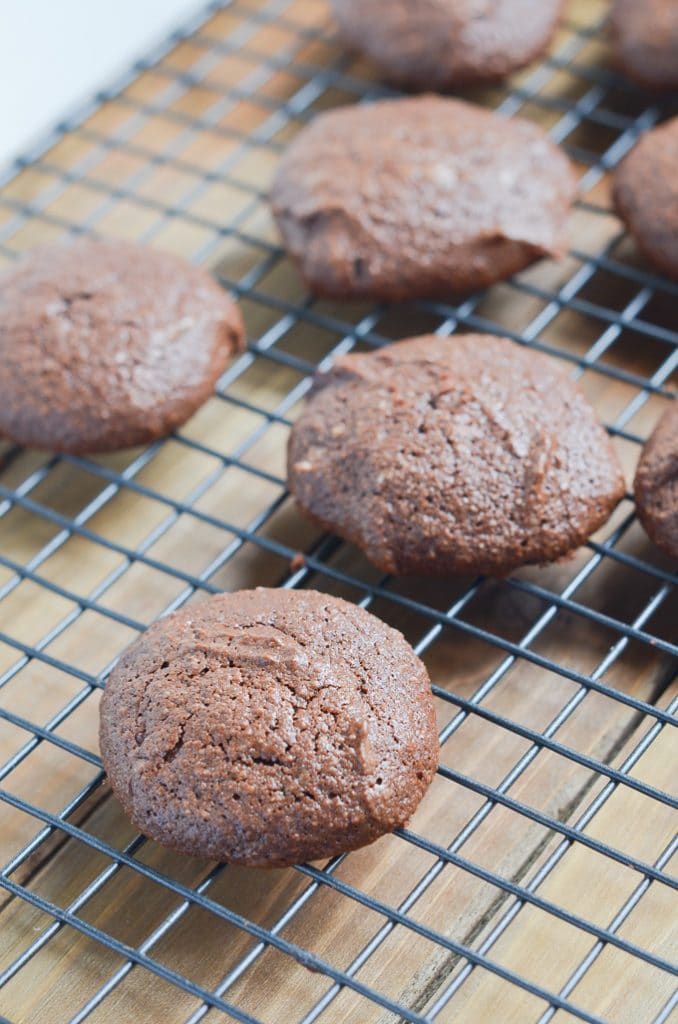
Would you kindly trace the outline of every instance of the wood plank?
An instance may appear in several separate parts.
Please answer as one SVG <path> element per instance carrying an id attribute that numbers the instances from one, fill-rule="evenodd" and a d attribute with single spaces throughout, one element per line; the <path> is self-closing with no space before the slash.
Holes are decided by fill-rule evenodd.
<path id="1" fill-rule="evenodd" d="M 571 992 L 572 1001 L 582 1009 L 622 1024 L 637 1024 L 654 1019 L 675 988 L 672 976 L 608 945 Z M 500 964 L 556 992 L 565 984 L 596 942 L 530 906 L 523 908 L 494 946 L 491 953 Z M 577 844 L 571 847 L 540 888 L 540 895 L 606 928 L 642 880 L 641 876 Z M 619 786 L 586 828 L 586 834 L 623 849 L 647 862 L 654 863 L 675 838 L 675 814 L 665 806 Z M 535 998 L 478 970 L 458 992 L 439 1018 L 443 1022 L 462 1019 L 497 1020 L 500 1006 L 502 1022 L 518 1022 L 534 1016 Z M 671 961 L 678 942 L 678 897 L 674 890 L 655 881 L 619 929 L 619 936 Z M 632 776 L 675 794 L 675 741 L 669 728 L 663 730 L 633 769 Z M 674 875 L 678 859 L 674 856 L 665 866 L 666 873 Z M 566 1016 L 559 1012 L 554 1019 L 561 1020 Z"/>
<path id="2" fill-rule="evenodd" d="M 260 414 L 214 397 L 181 432 L 214 454 L 170 440 L 134 478 L 150 495 L 126 488 L 111 496 L 86 523 L 98 539 L 70 536 L 35 569 L 67 595 L 24 579 L 1 602 L 8 633 L 30 646 L 65 624 L 46 652 L 83 673 L 98 675 L 137 633 L 105 611 L 147 624 L 187 592 L 182 573 L 208 576 L 220 589 L 276 584 L 288 570 L 287 561 L 250 542 L 240 547 L 236 532 L 175 509 L 177 502 L 192 502 L 199 513 L 244 530 L 279 497 L 282 488 L 250 471 L 258 468 L 283 478 L 286 428 L 267 421 L 305 374 L 270 358 L 246 359 L 228 394 L 259 406 Z M 238 185 L 213 180 L 200 188 L 198 175 L 172 165 L 172 146 L 184 162 L 215 173 L 226 159 L 233 179 L 265 189 L 277 157 L 273 149 L 236 140 L 264 124 L 271 111 L 254 100 L 223 104 L 219 91 L 241 83 L 256 65 L 246 47 L 271 56 L 295 44 L 292 30 L 263 24 L 255 26 L 241 54 L 215 61 L 206 85 L 177 89 L 170 110 L 208 120 L 218 108 L 213 130 L 192 131 L 163 113 L 140 119 L 121 101 L 106 102 L 87 123 L 97 133 L 121 133 L 162 160 L 152 166 L 130 151 L 100 149 L 82 134 L 66 135 L 45 158 L 51 168 L 87 168 L 83 181 L 60 184 L 53 171 L 29 167 L 1 193 L 18 202 L 45 203 L 45 216 L 72 224 L 90 216 L 96 229 L 109 236 L 136 238 L 148 230 L 150 243 L 184 253 L 236 279 L 260 266 L 264 253 L 256 246 L 219 232 L 236 216 L 248 234 L 268 244 L 276 238 L 268 211 Z M 22 1023 L 67 1022 L 123 962 L 118 955 L 66 927 L 61 929 L 0 991 L 0 1012 Z M 0 644 L 0 671 L 17 670 L 0 692 L 0 708 L 43 725 L 78 693 L 83 701 L 57 730 L 61 737 L 96 752 L 98 691 L 85 696 L 82 679 Z M 425 1013 L 460 968 L 453 953 L 399 925 L 387 935 L 357 976 L 389 998 Z M 152 948 L 153 957 L 199 984 L 211 989 L 254 948 L 253 939 L 212 914 L 192 906 Z M 459 867 L 446 866 L 412 906 L 411 917 L 448 939 L 479 945 L 507 905 L 500 890 Z M 283 931 L 284 937 L 345 970 L 384 924 L 384 916 L 325 886 L 312 895 Z M 563 983 L 592 945 L 590 937 L 528 907 L 515 917 L 491 955 L 551 990 Z M 330 987 L 328 980 L 269 947 L 225 995 L 266 1023 L 300 1019 Z M 572 994 L 573 1001 L 600 1015 L 641 1024 L 666 996 L 663 975 L 616 950 L 605 950 Z M 133 946 L 143 942 L 180 904 L 175 894 L 123 867 L 83 906 L 82 918 Z M 608 923 L 636 881 L 635 873 L 578 845 L 567 853 L 539 893 L 597 923 Z M 459 850 L 471 862 L 515 881 L 531 878 L 557 843 L 547 828 L 496 805 Z M 348 858 L 335 871 L 340 883 L 397 907 L 435 863 L 435 857 L 398 837 L 388 837 Z M 576 682 L 520 658 L 483 701 L 488 710 L 533 731 L 543 731 L 577 691 Z M 64 908 L 111 863 L 82 842 L 55 836 L 38 847 L 12 878 Z M 588 769 L 543 749 L 509 790 L 512 797 L 555 818 L 572 822 L 602 784 Z M 590 692 L 554 737 L 578 752 L 616 765 L 648 725 L 621 703 Z M 440 755 L 443 764 L 489 786 L 497 786 L 530 746 L 528 740 L 472 714 L 452 733 Z M 96 767 L 48 743 L 41 743 L 0 783 L 12 793 L 56 814 L 95 777 Z M 299 872 L 222 869 L 208 890 L 212 900 L 270 928 L 310 884 Z M 596 816 L 589 831 L 628 855 L 655 857 L 671 826 L 661 805 L 622 787 Z M 500 649 L 459 629 L 446 627 L 424 653 L 433 679 L 450 694 L 469 699 L 506 657 Z M 185 1020 L 200 1000 L 135 967 L 91 1015 L 90 1020 Z M 531 646 L 534 651 L 574 672 L 593 673 L 620 633 L 573 611 L 560 610 Z M 140 454 L 127 452 L 94 460 L 90 470 L 62 461 L 29 496 L 60 516 L 74 517 Z M 659 579 L 606 559 L 573 596 L 604 615 L 631 623 L 660 588 Z M 440 1020 L 536 1020 L 543 1003 L 477 969 L 440 1015 Z M 485 582 L 461 617 L 503 639 L 518 644 L 549 604 L 506 583 Z M 438 776 L 410 828 L 444 846 L 468 825 L 484 802 L 469 789 Z M 672 666 L 662 653 L 632 641 L 603 677 L 606 685 L 636 698 L 663 701 Z M 274 300 L 270 305 L 250 297 L 242 302 L 250 337 L 257 340 L 280 320 L 275 300 L 298 304 L 304 296 L 297 274 L 286 260 L 261 273 L 256 287 Z M 59 536 L 60 526 L 17 506 L 0 519 L 0 549 L 24 564 Z M 39 937 L 51 920 L 25 902 L 5 896 L 0 906 L 0 972 Z M 652 884 L 620 933 L 661 955 L 670 956 L 676 940 L 662 924 L 670 910 L 664 887 Z M 480 300 L 476 314 L 520 333 L 546 306 L 544 298 L 500 284 Z M 607 325 L 591 313 L 560 309 L 539 338 L 562 351 L 582 357 Z M 119 849 L 134 836 L 120 809 L 102 787 L 70 820 Z M 315 365 L 342 339 L 340 330 L 299 319 L 276 342 L 280 351 Z M 170 82 L 161 69 L 190 69 L 206 50 L 187 40 L 157 69 L 142 74 L 125 92 L 138 103 L 162 104 Z M 666 347 L 628 331 L 606 352 L 606 363 L 645 378 L 656 371 Z M 637 387 L 587 368 L 581 382 L 602 418 L 611 423 L 637 393 Z M 354 586 L 311 574 L 307 583 L 359 600 L 378 576 L 354 550 L 342 545 L 328 563 L 358 581 Z M 259 527 L 259 536 L 305 551 L 318 537 L 287 500 Z M 445 611 L 470 581 L 391 581 L 389 591 Z M 181 858 L 145 842 L 138 857 L 171 878 L 191 886 L 205 878 L 212 865 Z M 3 863 L 39 832 L 40 822 L 0 802 L 0 855 Z M 579 211 L 573 219 L 577 248 L 594 253 L 620 230 L 615 218 Z M 384 1022 L 393 1016 L 346 990 L 323 1012 L 322 1021 Z M 637 766 L 637 777 L 668 788 L 675 758 L 666 729 Z M 599 273 L 582 297 L 620 311 L 637 294 L 634 282 Z M 585 565 L 590 551 L 555 566 L 517 573 L 518 578 L 559 594 Z M 401 309 L 384 312 L 377 329 L 388 338 L 430 330 L 440 322 L 435 315 Z M 418 643 L 431 622 L 384 595 L 371 608 Z M 570 257 L 561 264 L 543 263 L 520 276 L 528 286 L 552 291 L 568 280 L 581 264 Z M 64 229 L 36 216 L 19 224 L 7 243 L 18 251 L 60 235 Z M 1 483 L 14 488 L 47 464 L 47 456 L 24 452 L 0 473 Z M 257 92 L 270 100 L 288 99 L 302 79 L 272 68 Z M 209 33 L 224 39 L 261 0 L 240 0 L 237 10 L 222 11 L 210 22 Z M 635 524 L 620 542 L 621 551 L 661 566 L 667 565 Z M 31 734 L 0 719 L 0 765 L 19 750 Z M 581 81 L 564 69 L 545 86 L 547 94 L 571 100 L 581 94 Z M 675 635 L 675 602 L 665 601 L 645 627 L 659 637 Z M 666 402 L 655 397 L 639 409 L 627 426 L 644 437 Z M 339 50 L 320 39 L 302 45 L 299 59 L 323 64 L 338 58 Z M 309 0 L 291 0 L 289 16 L 309 25 L 322 23 L 324 7 Z M 336 320 L 359 320 L 367 308 L 318 302 L 313 310 Z M 163 215 L 143 202 L 185 205 L 201 224 Z M 570 17 L 590 23 L 605 5 L 575 0 Z M 106 545 L 139 550 L 174 570 L 165 573 Z M 634 443 L 616 441 L 630 483 L 637 454 Z M 604 140 L 584 125 L 571 140 L 598 151 Z M 106 202 L 102 184 L 134 190 L 136 198 Z M 313 108 L 349 101 L 339 89 L 326 89 Z M 102 588 L 96 607 L 78 615 L 78 598 Z M 441 729 L 457 714 L 457 706 L 437 699 Z M 671 310 L 655 303 L 645 316 L 670 326 Z M 627 500 L 600 534 L 605 538 L 632 510 Z M 593 39 L 580 59 L 605 61 L 604 47 Z M 528 103 L 523 113 L 552 125 L 559 118 Z M 221 472 L 221 458 L 242 447 L 241 464 Z M 606 202 L 608 182 L 596 184 L 590 197 Z M 281 144 L 294 134 L 287 124 L 273 134 Z M 236 552 L 222 565 L 214 565 L 231 542 Z M 227 1020 L 214 1009 L 205 1020 Z M 161 538 L 145 543 L 164 523 Z M 0 204 L 0 227 L 9 222 Z"/>

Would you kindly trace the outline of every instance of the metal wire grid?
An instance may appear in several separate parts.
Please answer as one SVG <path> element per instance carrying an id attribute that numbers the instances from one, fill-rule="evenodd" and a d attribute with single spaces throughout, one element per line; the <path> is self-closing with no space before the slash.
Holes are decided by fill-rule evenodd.
<path id="1" fill-rule="evenodd" d="M 236 0 L 211 4 L 200 17 L 54 134 L 6 177 L 26 166 L 38 167 L 50 181 L 31 203 L 0 193 L 0 210 L 10 214 L 0 226 L 1 249 L 13 257 L 12 239 L 28 223 L 75 233 L 92 232 L 116 203 L 128 200 L 156 216 L 140 240 L 151 242 L 167 224 L 178 220 L 210 234 L 190 255 L 198 262 L 210 261 L 224 238 L 237 239 L 260 256 L 240 278 L 223 275 L 224 284 L 248 301 L 273 312 L 274 322 L 222 376 L 219 399 L 259 416 L 260 424 L 228 455 L 179 432 L 173 442 L 211 456 L 218 464 L 183 500 L 176 500 L 138 478 L 164 448 L 160 442 L 137 454 L 122 470 L 71 455 L 48 458 L 11 488 L 0 482 L 0 517 L 18 508 L 52 524 L 57 532 L 26 564 L 1 553 L 0 564 L 12 573 L 0 590 L 2 600 L 27 580 L 71 602 L 74 609 L 37 642 L 29 644 L 3 630 L 0 640 L 18 653 L 15 663 L 0 677 L 0 691 L 32 661 L 56 668 L 83 684 L 77 693 L 42 726 L 0 706 L 0 718 L 29 734 L 25 744 L 0 767 L 0 784 L 42 744 L 53 745 L 94 767 L 94 777 L 56 815 L 0 786 L 1 801 L 39 822 L 39 832 L 1 869 L 0 887 L 48 914 L 50 922 L 0 975 L 0 991 L 66 925 L 120 954 L 123 963 L 70 1020 L 85 1021 L 135 967 L 141 967 L 197 998 L 191 1024 L 215 1008 L 236 1021 L 258 1020 L 228 997 L 237 982 L 268 949 L 274 948 L 329 979 L 326 991 L 304 1015 L 304 1024 L 320 1019 L 344 988 L 406 1021 L 434 1021 L 479 967 L 542 1000 L 541 1023 L 561 1010 L 583 1021 L 601 1020 L 569 997 L 606 945 L 675 976 L 677 968 L 661 956 L 620 936 L 619 929 L 652 885 L 677 886 L 665 869 L 678 846 L 676 838 L 654 863 L 643 862 L 585 832 L 587 824 L 620 786 L 676 809 L 677 799 L 629 774 L 662 729 L 675 724 L 676 699 L 664 708 L 608 686 L 603 678 L 632 643 L 675 659 L 677 646 L 651 630 L 653 616 L 668 600 L 676 578 L 660 564 L 651 564 L 619 548 L 635 517 L 628 512 L 603 542 L 591 542 L 587 559 L 560 592 L 516 576 L 501 586 L 534 597 L 542 610 L 517 641 L 463 617 L 484 588 L 482 579 L 471 582 L 442 610 L 397 588 L 388 576 L 375 582 L 345 573 L 337 563 L 338 540 L 323 536 L 306 554 L 304 565 L 283 574 L 281 587 L 349 585 L 362 605 L 395 605 L 428 623 L 415 648 L 423 655 L 446 630 L 457 630 L 499 651 L 503 658 L 469 700 L 436 685 L 435 694 L 453 713 L 441 732 L 442 745 L 472 716 L 521 737 L 529 745 L 497 787 L 440 765 L 440 776 L 482 798 L 477 810 L 447 846 L 404 828 L 398 838 L 431 854 L 430 866 L 396 907 L 342 880 L 338 871 L 343 856 L 324 867 L 298 866 L 307 884 L 270 927 L 262 927 L 211 898 L 208 892 L 225 867 L 216 866 L 191 887 L 150 867 L 136 856 L 147 841 L 138 835 L 120 851 L 70 820 L 103 781 L 99 757 L 55 731 L 103 685 L 111 664 L 95 677 L 48 650 L 86 610 L 138 632 L 146 625 L 101 603 L 107 592 L 135 564 L 146 566 L 178 581 L 182 587 L 166 610 L 177 608 L 196 591 L 217 591 L 211 578 L 247 544 L 289 562 L 295 550 L 261 531 L 287 500 L 282 479 L 246 458 L 270 427 L 289 425 L 288 415 L 309 387 L 309 375 L 344 351 L 389 341 L 379 329 L 385 310 L 374 309 L 352 324 L 308 298 L 294 304 L 267 287 L 266 280 L 283 258 L 280 249 L 246 227 L 262 200 L 262 191 L 234 170 L 243 152 L 278 153 L 285 129 L 308 118 L 335 88 L 360 99 L 389 91 L 355 75 L 347 54 L 325 66 L 296 59 L 307 42 L 325 38 L 326 26 L 306 27 L 294 16 L 293 0 L 272 0 L 258 5 Z M 642 439 L 626 427 L 650 396 L 671 396 L 667 382 L 678 364 L 678 332 L 647 314 L 658 296 L 676 300 L 678 286 L 616 259 L 619 234 L 600 252 L 572 251 L 577 267 L 565 284 L 551 291 L 520 277 L 509 284 L 516 294 L 540 300 L 540 311 L 518 332 L 488 318 L 478 294 L 458 305 L 436 302 L 417 304 L 442 335 L 463 327 L 497 332 L 572 363 L 575 376 L 590 373 L 625 384 L 634 394 L 609 428 L 613 435 L 637 446 Z M 665 111 L 610 73 L 576 60 L 600 25 L 569 24 L 565 43 L 518 87 L 505 91 L 498 109 L 508 117 L 530 104 L 559 116 L 550 131 L 587 168 L 580 184 L 585 195 Z M 493 959 L 491 948 L 525 906 L 533 906 L 591 936 L 588 952 L 559 991 L 549 991 Z M 600 926 L 538 894 L 541 885 L 571 846 L 579 844 L 636 871 L 638 884 L 607 926 Z M 428 1007 L 404 1006 L 360 979 L 360 970 L 395 928 L 404 928 L 459 958 Z M 207 988 L 152 956 L 154 948 L 192 907 L 199 907 L 247 933 L 256 942 L 214 988 Z M 454 941 L 410 913 L 447 865 L 453 865 L 493 886 L 505 899 L 493 926 L 477 945 Z M 561 838 L 528 882 L 520 885 L 462 855 L 460 851 L 495 807 L 504 807 Z M 285 928 L 309 902 L 323 914 L 323 893 L 330 889 L 377 914 L 384 921 L 348 967 L 341 969 L 284 937 Z M 131 948 L 79 914 L 124 866 L 176 895 L 177 905 L 140 945 Z M 510 790 L 543 749 L 588 769 L 601 784 L 573 823 L 562 821 L 512 796 Z M 106 856 L 106 867 L 63 909 L 12 876 L 54 835 L 66 836 Z M 526 661 L 576 684 L 571 696 L 544 730 L 531 729 L 485 705 L 485 700 L 518 661 Z M 634 711 L 638 737 L 618 768 L 562 743 L 557 734 L 591 692 Z M 615 641 L 593 672 L 586 674 L 539 653 L 534 646 L 562 610 L 608 631 Z M 613 561 L 652 582 L 652 594 L 630 624 L 595 609 L 577 596 L 601 567 Z M 40 571 L 45 562 L 75 535 L 115 552 L 122 560 L 88 595 L 73 592 Z M 278 496 L 244 526 L 196 507 L 200 499 L 233 466 L 278 488 Z M 186 572 L 147 553 L 183 515 L 225 533 L 221 552 L 199 573 Z M 113 542 L 87 525 L 98 512 L 125 490 L 162 504 L 168 513 L 137 546 Z M 101 482 L 95 496 L 71 518 L 35 499 L 36 489 L 62 464 L 83 469 Z M 272 410 L 240 396 L 235 386 L 254 364 L 265 361 L 294 370 L 300 379 Z M 189 209 L 197 195 L 215 181 L 252 196 L 237 216 L 220 226 Z M 584 354 L 545 341 L 546 328 L 568 307 L 603 328 Z M 604 357 L 628 330 L 664 348 L 656 370 L 647 377 Z M 191 134 L 204 129 L 236 145 L 219 167 L 208 171 L 184 156 Z M 141 191 L 151 171 L 170 166 L 196 180 L 175 204 L 168 205 Z M 316 363 L 285 348 L 285 341 L 299 324 L 322 329 L 338 339 Z M 47 209 L 72 182 L 102 196 L 88 217 L 72 220 Z M 586 297 L 587 287 L 605 273 L 626 281 L 633 293 L 621 310 Z M 121 184 L 97 178 L 93 167 L 109 150 L 140 159 L 141 167 Z M 159 151 L 131 138 L 157 114 L 184 130 Z M 121 129 L 110 134 L 82 124 L 82 119 L 112 97 L 128 114 Z M 235 86 L 211 85 L 209 74 L 234 53 L 252 60 L 252 71 Z M 66 168 L 52 159 L 48 148 L 69 134 L 93 144 L 87 157 Z M 223 125 L 223 115 L 243 100 L 262 110 L 262 121 L 253 133 Z M 274 58 L 249 43 L 261 25 L 283 26 L 291 40 Z M 149 67 L 167 83 L 150 104 L 123 90 Z M 581 94 L 570 104 L 543 91 L 553 76 L 565 68 L 581 86 Z M 299 82 L 283 102 L 260 91 L 273 72 L 288 69 Z M 197 54 L 188 71 L 158 60 L 189 35 Z M 222 8 L 235 12 L 241 20 L 225 37 L 199 27 Z M 585 125 L 611 134 L 602 151 L 590 151 L 570 139 Z M 199 116 L 176 108 L 176 101 L 196 87 L 214 95 Z M 677 989 L 653 1020 L 667 1021 L 678 1003 Z M 620 113 L 608 99 L 623 92 L 635 113 Z M 16 467 L 21 453 L 11 449 L 5 454 L 5 469 Z M 606 216 L 606 207 L 582 200 L 586 212 Z"/>

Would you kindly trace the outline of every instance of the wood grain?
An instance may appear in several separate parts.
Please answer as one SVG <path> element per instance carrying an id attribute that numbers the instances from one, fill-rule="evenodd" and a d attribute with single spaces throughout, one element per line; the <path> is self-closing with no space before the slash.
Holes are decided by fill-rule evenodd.
<path id="1" fill-rule="evenodd" d="M 307 113 L 356 98 L 333 84 L 303 100 L 312 66 L 335 66 L 343 54 L 329 38 L 301 38 L 293 25 L 324 26 L 327 9 L 315 0 L 290 0 L 281 19 L 269 24 L 265 0 L 240 0 L 100 108 L 0 191 L 0 259 L 64 234 L 69 224 L 174 250 L 255 287 L 242 303 L 250 340 L 261 344 L 231 369 L 225 398 L 214 396 L 183 430 L 148 456 L 136 450 L 81 463 L 28 452 L 9 459 L 0 473 L 1 486 L 25 489 L 36 510 L 15 504 L 0 516 L 2 630 L 17 643 L 43 649 L 50 663 L 0 641 L 0 768 L 29 744 L 25 757 L 0 779 L 0 788 L 54 815 L 98 778 L 98 766 L 48 741 L 37 742 L 21 720 L 43 727 L 74 702 L 54 734 L 96 755 L 99 688 L 92 685 L 143 626 L 192 593 L 196 578 L 220 589 L 277 584 L 289 574 L 287 551 L 310 551 L 320 538 L 283 495 L 286 420 L 297 413 L 307 372 L 344 339 L 343 322 L 359 323 L 369 309 L 316 301 L 307 315 L 280 316 L 307 298 L 290 263 L 266 257 L 277 236 L 258 191 L 266 188 L 279 152 L 299 125 L 278 113 L 281 102 Z M 147 950 L 158 962 L 211 990 L 251 953 L 253 961 L 223 996 L 267 1024 L 300 1020 L 331 987 L 331 981 L 199 906 L 184 906 L 176 893 L 96 851 L 82 839 L 55 832 L 38 844 L 10 877 L 64 909 L 90 885 L 102 884 L 78 910 L 81 919 L 136 948 L 176 912 L 176 921 Z M 511 904 L 506 892 L 461 866 L 447 864 L 403 837 L 390 836 L 342 861 L 333 873 L 343 892 L 295 871 L 218 870 L 205 892 L 212 901 L 270 929 L 298 898 L 301 906 L 281 932 L 285 939 L 346 970 L 389 920 L 354 897 L 357 892 L 396 908 L 446 941 L 479 947 Z M 527 807 L 572 825 L 605 784 L 603 776 L 476 714 L 458 716 L 457 698 L 470 701 L 493 672 L 498 676 L 482 707 L 523 728 L 544 732 L 579 691 L 577 681 L 521 657 L 508 664 L 504 649 L 452 622 L 428 643 L 423 656 L 442 695 L 436 699 L 441 730 L 457 722 L 441 751 L 441 764 L 486 786 L 501 786 L 528 750 L 532 760 L 506 792 Z M 503 878 L 527 885 L 562 841 L 554 831 L 439 774 L 410 826 L 412 832 Z M 504 582 L 485 581 L 459 615 L 465 624 L 515 645 L 547 614 L 531 650 L 570 673 L 595 674 L 622 634 L 574 609 L 550 610 L 549 601 Z M 126 961 L 116 953 L 65 925 L 0 988 L 0 1013 L 21 1024 L 66 1023 Z M 356 977 L 389 999 L 426 1015 L 465 966 L 454 951 L 401 925 L 388 929 Z M 487 955 L 553 993 L 562 987 L 596 942 L 589 934 L 538 908 L 523 906 Z M 669 997 L 668 975 L 611 946 L 603 950 L 569 996 L 576 1005 L 617 1024 L 649 1022 Z M 640 880 L 638 873 L 577 843 L 568 848 L 537 892 L 541 897 L 600 926 L 608 926 Z M 650 719 L 609 696 L 588 692 L 552 736 L 567 748 L 617 767 L 652 725 Z M 587 825 L 586 834 L 649 864 L 661 854 L 676 826 L 665 804 L 620 785 Z M 600 272 L 582 291 L 585 309 L 553 308 L 538 338 L 558 353 L 581 357 L 610 325 L 596 310 L 623 310 L 639 290 L 629 278 Z M 87 1020 L 181 1022 L 200 1005 L 200 999 L 135 966 L 90 1014 Z M 544 263 L 521 274 L 522 289 L 499 284 L 479 300 L 474 315 L 521 334 L 549 305 L 542 293 L 559 289 L 583 264 L 570 256 L 560 264 Z M 621 623 L 632 623 L 662 587 L 662 579 L 607 557 L 573 590 L 572 599 Z M 500 1022 L 537 1020 L 545 1003 L 477 967 L 440 1011 L 438 1021 Z M 617 652 L 601 680 L 613 690 L 665 707 L 676 692 L 671 661 L 660 650 L 633 640 Z M 427 616 L 398 602 L 403 597 L 445 613 L 466 590 L 469 580 L 445 582 L 389 581 L 370 608 L 419 644 L 432 626 Z M 624 922 L 619 934 L 659 956 L 676 958 L 675 907 L 668 887 L 653 881 Z M 54 925 L 52 917 L 0 889 L 0 973 Z M 70 823 L 119 850 L 134 839 L 133 830 L 103 783 L 68 817 Z M 379 579 L 356 551 L 343 545 L 325 557 L 330 574 L 309 572 L 304 583 L 360 600 Z M 658 371 L 667 346 L 624 328 L 604 355 L 606 366 L 644 379 Z M 640 392 L 637 383 L 586 369 L 581 383 L 603 419 L 611 424 Z M 667 790 L 675 787 L 675 742 L 667 726 L 633 767 L 633 777 Z M 206 879 L 214 865 L 178 857 L 144 841 L 135 856 L 170 879 L 192 887 Z M 4 865 L 40 832 L 42 821 L 0 801 L 0 859 Z M 620 232 L 615 216 L 581 208 L 572 219 L 576 250 L 596 254 Z M 387 1022 L 395 1016 L 346 988 L 323 1011 L 322 1022 Z M 384 337 L 435 330 L 442 317 L 433 309 L 383 311 L 373 323 Z M 559 595 L 591 561 L 589 548 L 562 563 L 516 576 Z M 572 102 L 586 92 L 586 81 L 564 68 L 544 81 L 542 96 Z M 668 569 L 635 522 L 617 542 L 622 553 Z M 653 395 L 624 424 L 631 433 L 646 437 L 667 400 Z M 675 638 L 675 601 L 666 598 L 643 627 L 658 637 Z M 638 315 L 654 325 L 675 328 L 675 306 L 654 297 Z M 602 127 L 587 122 L 567 140 L 600 153 L 609 143 Z M 570 5 L 571 20 L 593 25 L 605 4 L 580 0 Z M 597 65 L 608 61 L 604 41 L 593 37 L 575 59 Z M 528 101 L 520 112 L 551 126 L 563 115 Z M 615 440 L 629 481 L 639 448 L 630 440 Z M 620 114 L 638 100 L 612 88 L 605 102 Z M 591 179 L 586 199 L 606 205 L 609 182 Z M 607 539 L 633 509 L 627 499 L 597 539 Z M 627 245 L 614 253 L 632 266 L 639 256 Z M 85 532 L 63 531 L 63 521 L 75 516 Z M 350 74 L 369 77 L 371 70 L 356 58 Z M 430 883 L 415 900 L 410 894 L 429 871 Z M 502 99 L 492 90 L 472 95 L 485 103 Z M 14 575 L 12 565 L 29 566 L 34 578 Z M 241 540 L 239 532 L 255 528 L 259 542 Z M 232 1019 L 213 1008 L 205 1021 Z M 240 235 L 223 231 L 236 219 Z"/>

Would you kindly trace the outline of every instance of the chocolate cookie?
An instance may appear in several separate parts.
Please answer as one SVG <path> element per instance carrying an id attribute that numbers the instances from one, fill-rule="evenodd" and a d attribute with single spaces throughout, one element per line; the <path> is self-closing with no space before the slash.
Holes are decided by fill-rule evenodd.
<path id="1" fill-rule="evenodd" d="M 645 134 L 616 171 L 613 188 L 613 198 L 616 209 L 647 259 L 671 277 L 678 279 L 678 116 Z"/>
<path id="2" fill-rule="evenodd" d="M 402 635 L 359 607 L 317 592 L 260 589 L 216 596 L 171 615 L 152 626 L 123 656 L 111 675 L 102 700 L 100 736 L 102 757 L 113 789 L 132 821 L 146 835 L 180 852 L 251 866 L 280 866 L 327 857 L 365 845 L 409 820 L 434 775 L 438 748 L 433 700 L 426 670 Z"/>
<path id="3" fill-rule="evenodd" d="M 409 339 L 371 353 L 342 356 L 330 371 L 317 377 L 307 408 L 293 426 L 288 451 L 288 483 L 300 505 L 317 523 L 359 546 L 373 564 L 384 572 L 438 576 L 460 573 L 503 575 L 524 564 L 551 562 L 576 548 L 605 522 L 624 493 L 624 482 L 607 435 L 577 385 L 548 358 L 495 336 L 473 334 L 442 339 L 434 336 Z"/>
<path id="4" fill-rule="evenodd" d="M 539 57 L 550 43 L 559 19 L 563 0 L 417 0 L 331 0 L 331 5 L 342 34 L 349 44 L 372 59 L 388 79 L 407 85 L 438 90 L 456 86 L 498 81 Z"/>
<path id="5" fill-rule="evenodd" d="M 34 251 L 0 277 L 0 432 L 17 444 L 71 453 L 102 452 L 154 441 L 184 422 L 210 395 L 230 356 L 243 347 L 243 327 L 238 309 L 210 275 L 169 254 L 127 243 L 81 240 L 69 245 L 55 245 Z"/>
<path id="6" fill-rule="evenodd" d="M 640 85 L 652 90 L 668 90 L 678 88 L 678 4 L 672 0 L 614 0 L 610 21 L 612 42 L 617 63 L 625 74 Z"/>
<path id="7" fill-rule="evenodd" d="M 308 285 L 318 294 L 342 298 L 363 297 L 390 301 L 464 293 L 507 277 L 542 256 L 562 254 L 566 244 L 566 216 L 576 188 L 570 162 L 537 125 L 508 119 L 459 100 L 428 96 L 344 108 L 320 115 L 300 133 L 282 159 L 271 192 L 272 208 L 288 251 L 297 262 Z"/>
<path id="8" fill-rule="evenodd" d="M 643 449 L 636 473 L 634 486 L 637 514 L 647 533 L 656 545 L 674 558 L 678 559 L 678 401 L 673 401 L 658 423 Z"/>

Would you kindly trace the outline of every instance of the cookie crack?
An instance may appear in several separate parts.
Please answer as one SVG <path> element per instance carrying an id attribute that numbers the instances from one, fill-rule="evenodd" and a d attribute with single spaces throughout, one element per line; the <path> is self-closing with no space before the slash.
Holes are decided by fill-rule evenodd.
<path id="1" fill-rule="evenodd" d="M 476 396 L 475 399 L 489 427 L 492 436 L 508 454 L 517 459 L 522 460 L 524 456 L 522 454 L 514 444 L 510 429 L 502 423 L 497 417 L 493 409 Z"/>
<path id="2" fill-rule="evenodd" d="M 90 311 L 86 308 L 86 304 L 92 300 L 95 296 L 93 292 L 87 291 L 80 291 L 67 294 L 59 294 L 61 305 L 57 312 L 57 316 L 66 321 L 72 326 L 76 325 L 73 313 L 73 306 L 77 303 L 85 304 L 84 311 L 88 327 L 92 327 L 92 317 Z"/>
<path id="3" fill-rule="evenodd" d="M 663 463 L 658 466 L 652 474 L 651 485 L 652 492 L 657 493 L 666 488 L 670 488 L 678 479 L 678 452 L 671 452 Z"/>
<path id="4" fill-rule="evenodd" d="M 546 479 L 554 461 L 555 440 L 541 435 L 533 439 L 528 455 L 523 460 L 523 474 L 522 483 L 523 497 L 516 520 L 517 524 L 526 530 L 543 525 L 543 514 L 544 505 L 540 501 L 540 488 Z M 564 501 L 565 497 L 561 483 L 556 474 L 556 480 L 560 499 Z"/>
<path id="5" fill-rule="evenodd" d="M 162 754 L 162 761 L 167 764 L 173 762 L 183 747 L 185 738 L 185 734 L 186 728 L 189 722 L 195 715 L 189 714 L 185 720 L 179 725 L 179 733 L 177 739 L 171 747 Z"/>

